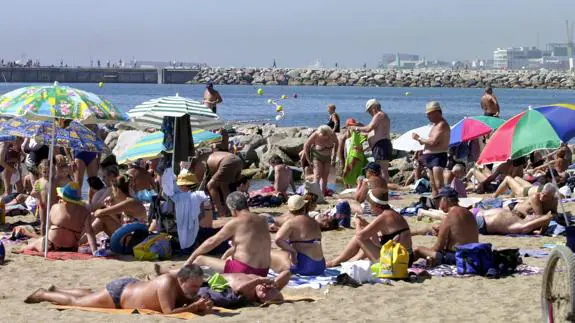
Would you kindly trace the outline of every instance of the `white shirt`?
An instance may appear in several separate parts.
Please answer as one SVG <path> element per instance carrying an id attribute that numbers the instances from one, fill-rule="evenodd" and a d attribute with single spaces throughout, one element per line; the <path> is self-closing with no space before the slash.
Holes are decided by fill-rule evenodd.
<path id="1" fill-rule="evenodd" d="M 204 192 L 200 191 L 181 192 L 175 185 L 175 180 L 176 178 L 172 168 L 165 169 L 165 171 L 161 179 L 163 193 L 174 202 L 175 206 L 176 221 L 180 246 L 183 249 L 191 247 L 195 242 L 199 229 L 199 218 L 201 210 L 201 206 L 204 201 L 209 200 L 209 198 Z"/>

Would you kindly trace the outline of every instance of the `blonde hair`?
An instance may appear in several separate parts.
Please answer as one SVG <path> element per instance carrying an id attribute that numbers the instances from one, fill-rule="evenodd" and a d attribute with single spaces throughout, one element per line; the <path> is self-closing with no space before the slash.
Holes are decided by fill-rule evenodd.
<path id="1" fill-rule="evenodd" d="M 317 131 L 322 135 L 328 135 L 333 134 L 333 130 L 328 126 L 326 125 L 322 125 L 318 127 Z"/>

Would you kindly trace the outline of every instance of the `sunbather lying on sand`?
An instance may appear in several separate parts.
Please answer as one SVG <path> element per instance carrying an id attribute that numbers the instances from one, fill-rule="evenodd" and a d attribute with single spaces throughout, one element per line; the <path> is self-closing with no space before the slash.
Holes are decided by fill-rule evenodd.
<path id="1" fill-rule="evenodd" d="M 290 219 L 294 217 L 298 211 L 291 208 L 288 199 L 288 212 L 283 213 L 281 216 L 274 217 L 270 215 L 267 215 L 267 219 L 269 224 L 269 232 L 277 232 L 282 225 Z M 314 218 L 318 223 L 322 231 L 327 231 L 337 229 L 339 226 L 336 219 L 324 214 L 320 214 Z M 312 193 L 306 193 L 302 198 L 307 202 L 305 211 L 307 215 L 307 213 L 315 211 L 317 204 L 318 196 Z"/>
<path id="2" fill-rule="evenodd" d="M 226 274 L 213 274 L 208 281 L 209 287 L 201 287 L 198 292 L 199 296 L 206 299 L 211 299 L 215 306 L 230 308 L 236 308 L 254 303 L 265 303 L 284 300 L 280 290 L 286 286 L 289 281 L 290 275 L 280 275 L 273 280 L 255 275 L 251 274 L 237 273 L 230 273 Z M 169 275 L 173 277 L 177 276 L 178 271 L 161 268 L 157 263 L 154 268 L 157 275 Z"/>
<path id="3" fill-rule="evenodd" d="M 105 289 L 97 292 L 89 289 L 60 289 L 53 287 L 47 289 L 38 289 L 25 300 L 26 303 L 37 303 L 46 301 L 61 305 L 66 305 L 86 307 L 118 309 L 147 309 L 169 314 L 188 312 L 201 314 L 210 312 L 213 305 L 211 300 L 206 298 L 197 299 L 197 294 L 203 282 L 203 271 L 199 266 L 191 265 L 182 268 L 176 275 L 161 275 L 153 280 L 144 282 L 133 278 L 125 278 L 114 281 L 108 284 Z"/>
<path id="4" fill-rule="evenodd" d="M 337 258 L 327 262 L 327 267 L 334 267 L 351 259 L 356 260 L 367 258 L 374 262 L 379 260 L 381 246 L 391 240 L 401 243 L 405 248 L 411 251 L 412 245 L 411 235 L 409 226 L 405 219 L 392 209 L 384 199 L 388 194 L 382 189 L 374 189 L 369 191 L 367 199 L 374 214 L 379 214 L 376 219 L 369 223 L 361 217 L 356 216 L 355 222 L 356 234 L 350 241 L 341 253 Z"/>
<path id="5" fill-rule="evenodd" d="M 492 234 L 540 234 L 553 217 L 552 213 L 545 215 L 533 215 L 523 218 L 506 208 L 498 208 L 488 210 L 472 209 L 475 216 L 477 228 L 482 235 Z M 442 220 L 446 214 L 439 210 L 422 210 L 419 214 L 423 217 L 428 217 L 435 220 Z M 438 230 L 438 226 L 434 226 L 421 230 L 414 231 L 413 234 L 437 234 Z"/>
<path id="6" fill-rule="evenodd" d="M 431 248 L 423 247 L 416 247 L 413 253 L 414 257 L 413 261 L 423 258 L 427 259 L 428 265 L 433 266 L 441 264 L 455 265 L 455 246 L 464 244 L 478 242 L 478 230 L 474 216 L 469 210 L 458 205 L 458 193 L 452 188 L 447 186 L 440 190 L 437 196 L 441 198 L 440 203 L 440 209 L 447 214 L 442 219 L 438 232 L 436 242 Z"/>

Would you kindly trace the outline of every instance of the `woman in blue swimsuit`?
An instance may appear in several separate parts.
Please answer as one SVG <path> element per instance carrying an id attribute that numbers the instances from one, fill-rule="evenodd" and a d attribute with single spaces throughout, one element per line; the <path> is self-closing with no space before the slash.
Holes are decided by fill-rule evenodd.
<path id="1" fill-rule="evenodd" d="M 294 216 L 283 224 L 277 233 L 275 243 L 282 251 L 272 251 L 272 269 L 278 273 L 287 272 L 307 276 L 314 276 L 321 275 L 325 272 L 326 265 L 321 243 L 321 228 L 318 222 L 307 215 L 308 211 L 308 203 L 302 196 L 294 195 L 288 201 L 288 207 Z"/>

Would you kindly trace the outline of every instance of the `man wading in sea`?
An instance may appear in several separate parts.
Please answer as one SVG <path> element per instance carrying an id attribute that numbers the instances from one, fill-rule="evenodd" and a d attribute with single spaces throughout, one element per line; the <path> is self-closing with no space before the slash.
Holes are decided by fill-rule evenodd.
<path id="1" fill-rule="evenodd" d="M 429 120 L 433 125 L 428 139 L 421 138 L 417 133 L 413 133 L 413 139 L 417 141 L 424 146 L 423 155 L 428 172 L 429 177 L 432 185 L 432 195 L 436 196 L 440 188 L 444 187 L 443 170 L 447 165 L 448 159 L 447 152 L 449 148 L 450 136 L 450 129 L 449 125 L 443 117 L 440 105 L 438 101 L 431 101 L 426 106 L 426 113 Z"/>
<path id="2" fill-rule="evenodd" d="M 499 117 L 500 113 L 500 109 L 497 98 L 493 95 L 493 91 L 491 87 L 487 87 L 484 94 L 481 99 L 481 107 L 484 112 L 485 117 L 486 116 Z"/>
<path id="3" fill-rule="evenodd" d="M 214 87 L 213 82 L 209 81 L 206 86 L 206 89 L 204 93 L 204 99 L 203 103 L 209 108 L 211 109 L 213 113 L 217 113 L 217 104 L 218 104 L 224 101 L 223 100 L 219 92 L 214 89 Z"/>

